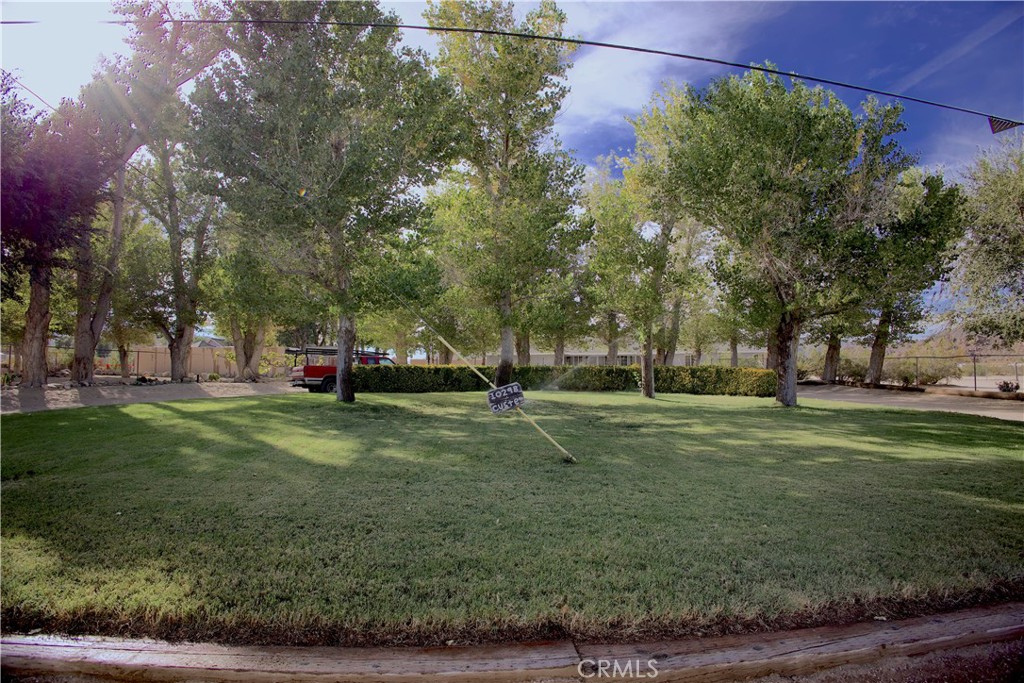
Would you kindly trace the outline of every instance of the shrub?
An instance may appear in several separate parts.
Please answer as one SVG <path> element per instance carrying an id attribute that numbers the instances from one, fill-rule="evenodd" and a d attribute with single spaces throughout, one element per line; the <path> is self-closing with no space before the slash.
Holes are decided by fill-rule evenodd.
<path id="1" fill-rule="evenodd" d="M 1018 391 L 1020 388 L 1020 383 L 1014 382 L 1007 380 L 998 382 L 997 387 L 1000 392 L 1005 392 L 1010 393 Z"/>
<path id="2" fill-rule="evenodd" d="M 64 370 L 69 370 L 72 364 L 74 355 L 73 350 L 61 347 L 51 349 L 47 356 L 47 369 L 48 375 L 52 376 L 57 375 Z"/>
<path id="3" fill-rule="evenodd" d="M 842 356 L 841 355 L 837 374 L 837 378 L 841 381 L 859 382 L 864 382 L 867 372 L 867 363 L 861 360 Z"/>
<path id="4" fill-rule="evenodd" d="M 220 380 L 220 376 L 219 374 L 215 372 L 210 372 L 207 377 L 208 381 L 218 381 Z"/>
<path id="5" fill-rule="evenodd" d="M 357 366 L 352 369 L 355 392 L 405 393 L 483 391 L 490 387 L 469 368 L 464 366 Z M 659 366 L 655 368 L 656 390 L 665 393 L 717 394 L 724 395 L 774 396 L 776 391 L 775 373 L 763 369 L 708 366 L 693 367 Z M 634 366 L 587 366 L 565 367 L 539 366 L 516 366 L 513 371 L 513 381 L 519 382 L 525 389 L 555 388 L 573 391 L 629 391 L 638 389 L 638 368 Z M 485 377 L 494 377 L 494 366 L 476 366 Z"/>
<path id="6" fill-rule="evenodd" d="M 639 390 L 639 368 L 635 366 L 577 366 L 575 367 L 559 368 L 563 374 L 555 380 L 555 388 L 572 391 L 624 391 Z"/>
<path id="7" fill-rule="evenodd" d="M 798 380 L 804 380 L 811 376 L 821 378 L 824 372 L 825 347 L 813 347 L 803 351 L 802 349 L 797 361 L 797 372 Z"/>
<path id="8" fill-rule="evenodd" d="M 882 381 L 896 383 L 906 386 L 911 386 L 918 382 L 923 385 L 931 385 L 936 384 L 946 378 L 961 378 L 962 369 L 955 359 L 932 358 L 925 358 L 917 359 L 907 358 L 901 359 L 887 360 L 883 366 Z"/>

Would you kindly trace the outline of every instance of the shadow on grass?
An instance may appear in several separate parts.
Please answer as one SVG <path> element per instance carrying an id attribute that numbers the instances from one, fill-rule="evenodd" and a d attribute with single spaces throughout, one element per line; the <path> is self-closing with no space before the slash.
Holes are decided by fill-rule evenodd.
<path id="1" fill-rule="evenodd" d="M 973 600 L 1020 595 L 1024 538 L 1024 479 L 1013 425 L 980 418 L 851 408 L 783 410 L 765 401 L 675 397 L 650 403 L 626 396 L 540 395 L 529 411 L 582 461 L 572 468 L 523 420 L 490 417 L 479 395 L 369 396 L 350 406 L 317 395 L 153 404 L 4 419 L 4 627 L 267 643 L 398 644 L 572 636 L 608 640 L 812 624 L 860 618 L 877 609 L 895 617 Z M 74 433 L 74 451 L 55 450 Z"/>

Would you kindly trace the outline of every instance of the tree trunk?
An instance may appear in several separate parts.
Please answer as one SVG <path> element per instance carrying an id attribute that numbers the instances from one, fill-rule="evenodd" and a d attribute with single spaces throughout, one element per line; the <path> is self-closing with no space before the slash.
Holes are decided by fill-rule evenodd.
<path id="1" fill-rule="evenodd" d="M 765 369 L 777 369 L 779 360 L 777 344 L 777 331 L 773 330 L 769 332 L 766 356 Z"/>
<path id="2" fill-rule="evenodd" d="M 502 296 L 499 311 L 501 323 L 501 329 L 500 356 L 495 378 L 495 384 L 500 387 L 511 383 L 512 375 L 515 341 L 514 329 L 511 324 L 512 309 L 510 292 L 505 292 Z"/>
<path id="3" fill-rule="evenodd" d="M 799 321 L 792 313 L 787 311 L 782 314 L 774 335 L 777 361 L 776 372 L 778 380 L 776 400 L 784 406 L 792 407 L 797 405 L 796 389 L 797 385 L 797 358 L 799 338 Z"/>
<path id="4" fill-rule="evenodd" d="M 395 351 L 397 363 L 401 365 L 408 365 L 408 349 L 406 332 L 403 330 L 397 333 L 395 343 Z"/>
<path id="5" fill-rule="evenodd" d="M 617 365 L 618 359 L 618 321 L 615 312 L 609 312 L 607 318 L 607 334 L 608 348 L 606 360 L 608 366 L 612 366 Z"/>
<path id="6" fill-rule="evenodd" d="M 254 329 L 243 330 L 236 319 L 231 319 L 230 324 L 236 359 L 236 381 L 257 381 L 259 377 L 259 365 L 263 351 L 266 325 L 261 323 Z"/>
<path id="7" fill-rule="evenodd" d="M 702 348 L 698 348 L 694 350 L 693 356 L 694 360 L 693 365 L 696 366 L 700 366 L 702 361 Z"/>
<path id="8" fill-rule="evenodd" d="M 353 366 L 353 352 L 355 344 L 356 334 L 355 317 L 349 314 L 342 313 L 339 318 L 336 395 L 338 401 L 347 402 L 355 402 L 352 372 Z"/>
<path id="9" fill-rule="evenodd" d="M 730 356 L 730 367 L 738 367 L 738 339 L 735 334 L 730 336 L 729 340 Z"/>
<path id="10" fill-rule="evenodd" d="M 675 357 L 679 338 L 681 323 L 682 299 L 676 299 L 673 304 L 668 331 L 662 358 L 661 365 L 670 366 L 674 365 Z"/>
<path id="11" fill-rule="evenodd" d="M 841 339 L 836 333 L 831 333 L 828 339 L 822 375 L 822 381 L 829 384 L 835 384 L 837 380 L 841 349 Z"/>
<path id="12" fill-rule="evenodd" d="M 653 327 L 648 324 L 646 338 L 643 342 L 643 351 L 641 359 L 641 387 L 642 395 L 648 398 L 655 398 L 654 369 Z"/>
<path id="13" fill-rule="evenodd" d="M 565 338 L 560 336 L 555 339 L 554 350 L 554 366 L 561 366 L 565 365 Z"/>
<path id="14" fill-rule="evenodd" d="M 29 276 L 30 282 L 30 295 L 28 308 L 26 314 L 26 325 L 22 344 L 23 352 L 23 364 L 22 387 L 44 387 L 48 378 L 47 357 L 47 347 L 51 314 L 49 306 L 51 290 L 51 267 L 47 264 L 31 265 Z"/>
<path id="15" fill-rule="evenodd" d="M 880 384 L 882 379 L 882 373 L 884 361 L 891 329 L 892 313 L 891 309 L 885 308 L 881 313 L 875 333 L 865 381 L 869 384 Z"/>
<path id="16" fill-rule="evenodd" d="M 527 331 L 515 335 L 516 361 L 519 366 L 527 366 L 531 364 L 530 341 L 530 333 Z"/>
<path id="17" fill-rule="evenodd" d="M 94 262 L 91 235 L 87 231 L 78 237 L 78 243 L 75 248 L 76 258 L 76 294 L 77 312 L 74 339 L 74 353 L 71 368 L 71 380 L 76 383 L 88 385 L 92 383 L 94 376 L 94 361 L 95 350 L 98 340 L 92 335 L 93 311 L 93 280 Z"/>
<path id="18" fill-rule="evenodd" d="M 115 280 L 123 241 L 123 227 L 125 176 L 125 170 L 123 166 L 115 175 L 115 188 L 113 197 L 112 218 L 110 237 L 110 249 L 98 290 L 93 301 L 93 284 L 95 268 L 92 242 L 87 232 L 77 246 L 78 273 L 77 278 L 77 310 L 74 357 L 71 370 L 71 381 L 90 385 L 94 379 L 94 360 L 95 352 L 111 309 Z"/>
<path id="19" fill-rule="evenodd" d="M 194 334 L 194 327 L 190 326 L 176 327 L 173 335 L 168 337 L 171 366 L 171 381 L 181 382 L 189 376 L 189 362 Z"/>
<path id="20" fill-rule="evenodd" d="M 447 346 L 443 345 L 437 350 L 437 359 L 439 364 L 444 365 L 451 365 L 453 357 L 451 350 Z"/>
<path id="21" fill-rule="evenodd" d="M 130 379 L 131 374 L 130 371 L 130 359 L 129 361 L 130 347 L 123 345 L 118 345 L 118 350 L 121 373 L 121 379 Z"/>
<path id="22" fill-rule="evenodd" d="M 645 338 L 641 340 L 640 375 L 640 388 L 643 396 L 650 398 L 655 398 L 654 369 L 654 352 L 653 325 L 648 323 L 645 330 Z"/>

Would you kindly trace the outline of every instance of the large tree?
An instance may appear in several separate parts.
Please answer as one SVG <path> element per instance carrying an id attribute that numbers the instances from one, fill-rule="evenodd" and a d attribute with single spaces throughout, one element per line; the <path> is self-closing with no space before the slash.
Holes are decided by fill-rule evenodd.
<path id="1" fill-rule="evenodd" d="M 111 311 L 114 285 L 124 241 L 126 173 L 132 159 L 143 146 L 162 147 L 168 138 L 180 138 L 180 131 L 174 131 L 181 119 L 180 89 L 206 67 L 222 47 L 218 27 L 180 21 L 197 17 L 212 18 L 218 15 L 202 0 L 195 3 L 195 12 L 168 3 L 145 0 L 117 2 L 114 6 L 129 24 L 131 32 L 127 41 L 132 50 L 130 56 L 102 64 L 99 73 L 82 89 L 80 100 L 107 138 L 111 153 L 118 162 L 112 166 L 111 195 L 106 220 L 75 240 L 73 262 L 77 279 L 77 310 L 72 380 L 84 384 L 92 382 L 94 354 Z"/>
<path id="2" fill-rule="evenodd" d="M 905 341 L 922 330 L 920 326 L 926 312 L 923 294 L 948 272 L 947 253 L 951 244 L 959 240 L 963 229 L 961 196 L 957 187 L 945 187 L 940 176 L 930 175 L 926 177 L 919 171 L 913 169 L 905 173 L 897 189 L 893 214 L 878 225 L 868 258 L 872 261 L 874 277 L 867 278 L 869 291 L 865 294 L 869 309 L 876 314 L 870 336 L 871 350 L 866 382 L 878 384 L 881 380 L 887 346 Z"/>
<path id="3" fill-rule="evenodd" d="M 951 317 L 973 337 L 1007 347 L 1024 341 L 1024 133 L 1005 139 L 999 147 L 982 153 L 968 171 L 969 207 L 969 220 L 965 238 L 954 247 L 952 254 L 957 260 L 953 276 L 954 306 Z"/>
<path id="4" fill-rule="evenodd" d="M 289 305 L 288 288 L 282 285 L 283 276 L 274 268 L 273 252 L 265 241 L 258 250 L 234 230 L 218 230 L 217 260 L 207 273 L 204 288 L 208 295 L 210 311 L 214 314 L 218 330 L 230 338 L 234 346 L 236 373 L 236 381 L 257 381 L 260 376 L 259 368 L 268 334 L 272 333 L 273 320 Z"/>
<path id="5" fill-rule="evenodd" d="M 64 250 L 77 242 L 88 241 L 90 224 L 104 199 L 108 181 L 118 161 L 108 128 L 80 101 L 65 100 L 49 117 L 40 120 L 17 95 L 12 80 L 5 73 L 2 84 L 3 151 L 2 160 L 2 214 L 5 281 L 14 285 L 19 272 L 28 272 L 29 298 L 23 342 L 23 386 L 36 387 L 44 385 L 47 376 L 46 353 L 51 315 L 49 303 L 53 270 L 69 265 Z"/>
<path id="6" fill-rule="evenodd" d="M 541 306 L 536 305 L 539 296 L 548 296 L 552 281 L 567 274 L 589 236 L 589 225 L 574 214 L 581 168 L 561 151 L 522 155 L 508 179 L 508 196 L 502 201 L 501 220 L 495 221 L 491 196 L 475 183 L 472 174 L 452 173 L 441 189 L 430 197 L 433 237 L 441 260 L 452 281 L 476 291 L 476 299 L 492 309 L 500 325 L 502 342 L 496 384 L 509 383 L 504 374 L 508 335 L 518 342 L 520 364 L 528 363 L 531 330 L 547 315 Z M 549 316 L 542 323 L 552 322 Z"/>
<path id="7" fill-rule="evenodd" d="M 354 266 L 383 240 L 412 225 L 419 204 L 414 189 L 428 182 L 448 162 L 454 134 L 445 114 L 451 91 L 428 71 L 422 54 L 399 48 L 396 28 L 363 28 L 342 23 L 395 23 L 398 17 L 383 14 L 373 2 L 307 2 L 299 3 L 239 3 L 231 6 L 234 22 L 228 30 L 229 50 L 208 76 L 201 78 L 191 101 L 203 164 L 223 178 L 218 192 L 235 212 L 254 226 L 267 226 L 294 246 L 290 270 L 302 270 L 330 294 L 337 314 L 338 399 L 355 401 L 351 373 L 358 302 Z"/>
<path id="8" fill-rule="evenodd" d="M 418 231 L 409 231 L 393 239 L 380 251 L 363 260 L 356 269 L 357 281 L 366 281 L 369 287 L 360 297 L 363 303 L 360 314 L 364 322 L 359 336 L 362 341 L 371 342 L 380 347 L 393 349 L 398 364 L 408 364 L 411 351 L 421 346 L 429 334 L 426 324 L 434 318 L 432 314 L 445 291 L 442 271 L 438 261 L 428 248 L 423 236 Z M 371 283 L 379 279 L 387 283 L 386 289 Z M 367 277 L 371 273 L 377 277 Z"/>
<path id="9" fill-rule="evenodd" d="M 606 165 L 595 179 L 589 194 L 589 208 L 596 222 L 594 242 L 594 271 L 602 282 L 601 288 L 625 317 L 641 349 L 641 389 L 644 396 L 655 398 L 654 362 L 670 363 L 674 357 L 683 321 L 684 308 L 691 292 L 701 279 L 697 262 L 707 243 L 704 227 L 690 217 L 665 179 L 669 169 L 668 158 L 675 141 L 667 132 L 664 112 L 651 108 L 633 122 L 637 140 L 633 156 L 619 161 L 625 165 L 623 182 L 611 181 L 610 167 Z"/>
<path id="10" fill-rule="evenodd" d="M 758 279 L 774 313 L 772 332 L 778 383 L 777 401 L 788 406 L 796 405 L 796 358 L 801 325 L 805 320 L 827 313 L 832 285 L 838 273 L 851 267 L 850 254 L 885 207 L 899 173 L 909 167 L 910 161 L 892 137 L 903 129 L 898 106 L 881 106 L 872 100 L 865 101 L 862 116 L 855 116 L 837 96 L 821 88 L 810 89 L 798 81 L 788 87 L 782 78 L 755 72 L 716 81 L 705 90 L 670 88 L 654 106 L 666 112 L 664 123 L 676 141 L 669 156 L 669 172 L 663 177 L 698 221 L 715 227 L 729 241 L 736 258 L 748 264 L 746 271 Z"/>
<path id="11" fill-rule="evenodd" d="M 458 85 L 459 127 L 466 137 L 462 155 L 471 172 L 466 176 L 475 190 L 481 193 L 480 240 L 484 247 L 478 258 L 490 258 L 494 269 L 507 262 L 513 268 L 523 264 L 514 260 L 535 251 L 537 232 L 519 229 L 527 220 L 533 198 L 522 193 L 523 168 L 542 164 L 541 145 L 552 138 L 553 123 L 568 90 L 564 81 L 573 47 L 554 42 L 467 32 L 442 32 L 439 36 L 440 49 L 436 62 L 442 73 L 451 76 Z M 521 20 L 517 20 L 511 2 L 443 0 L 429 3 L 425 15 L 430 25 L 527 33 L 560 37 L 567 18 L 551 0 L 544 0 Z M 516 271 L 493 285 L 501 332 L 497 385 L 509 383 L 514 360 L 516 286 L 524 283 Z"/>

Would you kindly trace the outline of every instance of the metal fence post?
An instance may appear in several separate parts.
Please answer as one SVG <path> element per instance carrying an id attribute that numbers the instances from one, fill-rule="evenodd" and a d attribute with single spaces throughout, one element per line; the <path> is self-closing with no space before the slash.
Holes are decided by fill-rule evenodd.
<path id="1" fill-rule="evenodd" d="M 974 384 L 974 390 L 977 391 L 977 356 L 972 353 L 973 370 Z"/>

